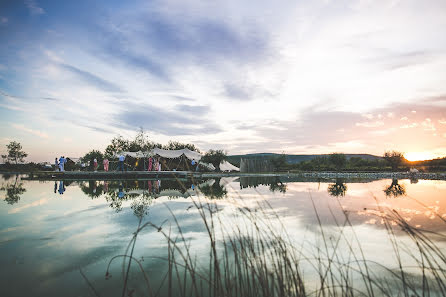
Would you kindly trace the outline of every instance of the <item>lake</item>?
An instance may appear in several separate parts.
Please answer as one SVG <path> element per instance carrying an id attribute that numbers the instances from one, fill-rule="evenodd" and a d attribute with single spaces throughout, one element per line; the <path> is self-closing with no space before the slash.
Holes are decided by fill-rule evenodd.
<path id="1" fill-rule="evenodd" d="M 1 296 L 313 296 L 444 296 L 446 292 L 446 181 L 414 180 L 331 180 L 255 177 L 233 177 L 193 180 L 179 179 L 104 181 L 47 181 L 25 180 L 23 176 L 3 175 L 1 179 L 0 228 Z"/>

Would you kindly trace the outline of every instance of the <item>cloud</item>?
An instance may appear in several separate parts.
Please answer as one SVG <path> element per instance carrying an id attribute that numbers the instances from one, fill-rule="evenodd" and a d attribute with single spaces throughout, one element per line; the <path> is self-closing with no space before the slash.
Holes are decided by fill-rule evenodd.
<path id="1" fill-rule="evenodd" d="M 371 128 L 383 126 L 384 124 L 384 122 L 380 121 L 377 121 L 373 122 L 362 122 L 356 123 L 356 126 L 363 127 Z"/>
<path id="2" fill-rule="evenodd" d="M 50 136 L 44 132 L 41 132 L 41 131 L 28 128 L 22 124 L 11 124 L 12 127 L 18 130 L 26 132 L 44 139 L 46 139 Z"/>
<path id="3" fill-rule="evenodd" d="M 123 111 L 119 113 L 111 124 L 120 128 L 134 130 L 135 128 L 142 127 L 151 131 L 162 134 L 171 136 L 178 135 L 187 135 L 200 134 L 204 135 L 217 133 L 222 131 L 219 126 L 205 118 L 210 110 L 209 106 L 201 106 L 179 105 L 170 110 L 146 104 L 142 105 L 134 104 L 126 104 Z"/>
<path id="4" fill-rule="evenodd" d="M 45 14 L 45 10 L 37 5 L 36 1 L 34 0 L 25 0 L 24 2 L 26 6 L 32 15 L 38 15 Z"/>
<path id="5" fill-rule="evenodd" d="M 91 85 L 95 86 L 97 88 L 107 92 L 122 92 L 121 88 L 117 85 L 101 78 L 101 77 L 95 75 L 87 71 L 85 71 L 71 65 L 65 64 L 59 64 L 59 67 L 74 75 L 79 79 L 88 84 Z"/>

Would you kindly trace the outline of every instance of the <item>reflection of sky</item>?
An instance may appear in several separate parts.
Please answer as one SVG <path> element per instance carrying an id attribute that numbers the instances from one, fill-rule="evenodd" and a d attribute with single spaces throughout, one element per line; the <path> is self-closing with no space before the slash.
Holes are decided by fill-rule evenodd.
<path id="1" fill-rule="evenodd" d="M 92 199 L 84 194 L 76 183 L 69 184 L 63 195 L 53 192 L 54 182 L 24 182 L 26 191 L 16 204 L 9 205 L 2 201 L 0 205 L 0 261 L 3 267 L 0 273 L 0 281 L 12 296 L 26 295 L 32 287 L 36 295 L 55 295 L 63 290 L 74 296 L 87 292 L 88 288 L 78 269 L 79 266 L 99 291 L 111 293 L 121 288 L 120 259 L 112 263 L 112 280 L 104 280 L 105 270 L 109 260 L 116 255 L 123 254 L 139 221 L 134 215 L 128 201 L 121 212 L 116 212 L 102 196 Z M 344 224 L 342 209 L 347 211 L 353 229 L 345 229 L 346 236 L 352 236 L 354 231 L 367 258 L 391 265 L 394 261 L 387 234 L 376 213 L 377 205 L 398 210 L 410 223 L 431 230 L 444 233 L 446 225 L 437 218 L 431 218 L 433 210 L 443 216 L 446 212 L 446 202 L 444 198 L 446 181 L 420 181 L 415 185 L 406 180 L 399 181 L 406 189 L 407 195 L 396 198 L 386 198 L 382 189 L 391 184 L 391 180 L 383 180 L 367 183 L 348 183 L 346 196 L 338 198 L 329 196 L 327 191 L 328 183 L 315 183 L 303 182 L 287 183 L 287 193 L 270 192 L 268 185 L 240 190 L 239 181 L 222 179 L 220 183 L 225 186 L 228 193 L 225 199 L 215 200 L 220 209 L 218 214 L 225 224 L 225 228 L 230 234 L 233 226 L 241 225 L 240 209 L 246 207 L 255 208 L 265 199 L 280 218 L 292 240 L 298 246 L 303 245 L 303 251 L 313 252 L 320 243 L 319 228 L 312 202 L 313 201 L 325 232 L 330 236 L 336 236 L 337 224 Z M 160 196 L 150 207 L 147 215 L 143 221 L 150 221 L 157 225 L 162 225 L 162 230 L 168 232 L 169 228 L 175 233 L 175 224 L 166 206 L 170 208 L 177 218 L 186 239 L 193 247 L 193 251 L 199 255 L 197 261 L 204 261 L 208 251 L 206 232 L 197 211 L 190 207 L 192 200 L 183 198 L 176 200 Z M 134 254 L 138 258 L 145 257 L 143 265 L 156 279 L 165 268 L 163 261 L 150 259 L 150 256 L 165 256 L 165 241 L 162 234 L 146 227 L 139 235 Z M 410 247 L 410 242 L 401 232 L 397 233 L 398 239 Z M 341 244 L 339 251 L 346 251 L 347 247 Z M 445 242 L 436 242 L 445 249 Z M 139 276 L 133 275 L 134 283 Z M 311 280 L 311 272 L 306 276 Z"/>

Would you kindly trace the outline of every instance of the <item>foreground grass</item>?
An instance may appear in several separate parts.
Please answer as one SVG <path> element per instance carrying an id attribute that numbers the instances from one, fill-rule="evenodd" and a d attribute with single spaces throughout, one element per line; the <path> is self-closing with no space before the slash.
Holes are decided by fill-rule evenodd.
<path id="1" fill-rule="evenodd" d="M 387 240 L 391 246 L 393 263 L 386 265 L 367 258 L 357 235 L 349 219 L 348 212 L 343 212 L 342 221 L 332 212 L 332 218 L 335 222 L 335 232 L 324 228 L 314 203 L 314 213 L 317 219 L 320 239 L 316 244 L 310 244 L 306 238 L 297 239 L 290 237 L 280 218 L 266 202 L 259 202 L 253 207 L 238 205 L 239 201 L 232 201 L 237 211 L 237 220 L 230 223 L 221 213 L 217 202 L 202 197 L 194 197 L 192 201 L 194 209 L 201 219 L 207 238 L 207 254 L 197 255 L 196 248 L 182 230 L 181 223 L 167 205 L 171 215 L 168 220 L 173 224 L 167 227 L 148 222 L 143 223 L 143 217 L 140 218 L 138 227 L 124 254 L 111 259 L 106 274 L 108 279 L 114 259 L 122 259 L 123 288 L 120 296 L 133 296 L 135 291 L 129 287 L 129 277 L 132 267 L 138 270 L 140 282 L 144 287 L 139 286 L 138 293 L 148 296 L 341 296 L 446 296 L 446 257 L 443 251 L 439 249 L 433 240 L 433 236 L 446 240 L 445 236 L 416 228 L 407 223 L 398 212 L 379 209 L 388 235 Z M 134 249 L 139 233 L 148 228 L 153 228 L 162 234 L 166 244 L 165 254 L 147 257 L 164 264 L 164 270 L 148 272 L 141 261 L 134 257 Z M 403 232 L 411 239 L 411 244 L 402 244 L 397 234 Z M 99 295 L 90 284 L 95 294 Z"/>

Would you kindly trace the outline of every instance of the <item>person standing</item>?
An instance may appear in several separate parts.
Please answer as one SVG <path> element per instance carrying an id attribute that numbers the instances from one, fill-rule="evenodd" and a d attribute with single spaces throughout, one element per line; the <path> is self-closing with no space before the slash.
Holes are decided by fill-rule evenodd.
<path id="1" fill-rule="evenodd" d="M 124 163 L 125 157 L 122 153 L 119 157 L 118 170 L 124 171 Z"/>
<path id="2" fill-rule="evenodd" d="M 109 168 L 109 161 L 106 157 L 103 161 L 103 163 L 104 171 L 108 172 Z"/>
<path id="3" fill-rule="evenodd" d="M 59 164 L 56 156 L 55 161 L 55 170 L 57 173 L 59 165 Z"/>
<path id="4" fill-rule="evenodd" d="M 153 162 L 153 158 L 151 157 L 149 157 L 148 171 L 152 171 Z"/>
<path id="5" fill-rule="evenodd" d="M 196 163 L 195 159 L 192 159 L 191 164 L 192 169 L 191 167 L 192 171 L 196 170 L 195 169 Z"/>
<path id="6" fill-rule="evenodd" d="M 64 172 L 64 166 L 66 161 L 64 157 L 65 156 L 61 156 L 59 160 L 59 171 Z"/>
<path id="7" fill-rule="evenodd" d="M 98 164 L 97 160 L 98 159 L 94 158 L 93 163 L 94 172 L 97 172 Z"/>

